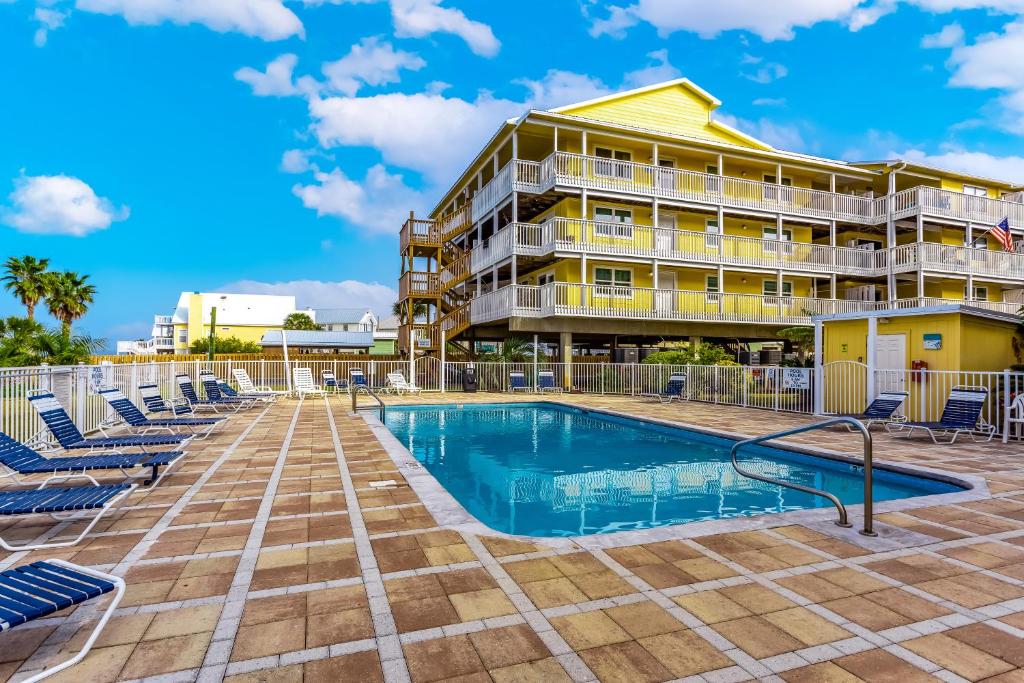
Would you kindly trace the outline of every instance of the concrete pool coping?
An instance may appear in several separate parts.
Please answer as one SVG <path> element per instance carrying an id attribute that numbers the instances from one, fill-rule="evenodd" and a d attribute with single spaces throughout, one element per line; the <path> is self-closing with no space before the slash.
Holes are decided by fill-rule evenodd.
<path id="1" fill-rule="evenodd" d="M 473 515 L 433 476 L 374 414 L 359 412 L 361 416 L 440 527 L 470 534 L 498 537 L 564 549 L 580 548 L 594 550 L 799 524 L 810 526 L 821 532 L 874 551 L 880 551 L 932 542 L 933 538 L 874 521 L 878 537 L 863 536 L 854 529 L 845 529 L 830 523 L 836 516 L 834 508 L 817 508 L 704 521 L 686 522 L 639 530 L 566 537 L 529 536 L 505 533 L 491 528 Z M 991 498 L 987 483 L 982 476 L 959 473 L 955 476 L 922 466 L 876 460 L 874 464 L 878 469 L 936 480 L 964 487 L 964 491 L 927 495 L 874 503 L 875 515 L 941 505 L 951 505 Z M 747 439 L 749 435 L 607 409 L 586 407 L 549 400 L 536 400 L 528 403 L 542 404 L 646 423 L 657 426 L 693 431 L 704 435 L 734 440 Z M 859 465 L 862 460 L 831 450 L 783 441 L 774 443 L 771 447 L 796 453 Z M 863 503 L 846 506 L 855 528 L 862 521 Z M 411 404 L 402 407 L 456 408 L 462 405 L 482 404 L 443 403 Z M 523 405 L 523 402 L 492 401 L 493 405 Z"/>

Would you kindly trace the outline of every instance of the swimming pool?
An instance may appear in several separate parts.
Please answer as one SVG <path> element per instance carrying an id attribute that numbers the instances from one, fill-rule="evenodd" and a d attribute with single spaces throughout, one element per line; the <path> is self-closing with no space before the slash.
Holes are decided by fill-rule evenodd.
<path id="1" fill-rule="evenodd" d="M 389 429 L 470 514 L 497 531 L 528 536 L 575 536 L 651 528 L 664 525 L 832 506 L 823 498 L 742 477 L 732 467 L 728 452 L 734 442 L 726 438 L 548 403 L 432 406 L 388 407 L 386 422 Z M 740 457 L 747 469 L 830 491 L 846 504 L 862 503 L 863 480 L 860 468 L 847 463 L 772 448 L 754 447 Z M 952 483 L 875 468 L 874 499 L 880 501 L 964 490 Z"/>

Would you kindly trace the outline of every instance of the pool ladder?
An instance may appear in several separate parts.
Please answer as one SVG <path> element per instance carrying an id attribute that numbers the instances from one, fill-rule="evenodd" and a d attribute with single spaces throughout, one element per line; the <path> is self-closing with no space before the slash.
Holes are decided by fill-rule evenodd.
<path id="1" fill-rule="evenodd" d="M 355 413 L 358 409 L 358 395 L 360 391 L 364 392 L 375 400 L 378 405 L 378 417 L 381 423 L 385 423 L 386 411 L 386 405 L 377 393 L 373 391 L 370 387 L 361 385 L 350 386 L 350 392 L 352 403 L 352 412 Z"/>
<path id="2" fill-rule="evenodd" d="M 864 490 L 863 498 L 864 512 L 864 525 L 860 533 L 866 536 L 876 536 L 873 527 L 873 493 L 872 488 L 873 454 L 872 437 L 866 426 L 857 419 L 849 417 L 837 417 L 816 423 L 739 441 L 732 448 L 730 454 L 733 467 L 740 475 L 760 481 L 812 494 L 828 499 L 837 508 L 839 519 L 835 522 L 840 527 L 848 528 L 852 527 L 844 504 L 834 495 L 828 492 L 799 484 L 778 479 L 743 469 L 737 461 L 737 453 L 745 447 L 784 437 L 845 424 L 851 431 L 856 430 L 861 432 L 864 441 L 863 450 Z"/>

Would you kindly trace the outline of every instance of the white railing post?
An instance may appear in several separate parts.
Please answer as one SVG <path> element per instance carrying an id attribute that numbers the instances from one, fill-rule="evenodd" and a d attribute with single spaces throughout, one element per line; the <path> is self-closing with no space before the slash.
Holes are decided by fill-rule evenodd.
<path id="1" fill-rule="evenodd" d="M 868 404 L 875 399 L 876 376 L 876 362 L 877 326 L 877 317 L 871 316 L 867 318 L 868 326 L 866 357 L 865 359 L 867 368 L 866 385 L 866 400 Z"/>
<path id="2" fill-rule="evenodd" d="M 1010 409 L 1012 404 L 1010 380 L 1010 369 L 1003 369 L 1003 408 L 1002 425 L 1003 431 L 1002 440 L 1004 444 L 1008 443 L 1010 427 Z"/>
<path id="3" fill-rule="evenodd" d="M 440 369 L 439 388 L 441 393 L 446 393 L 446 368 L 447 364 L 446 353 L 446 334 L 443 328 L 440 331 Z"/>
<path id="4" fill-rule="evenodd" d="M 814 375 L 813 414 L 820 415 L 824 413 L 824 383 L 823 360 L 823 322 L 817 319 L 814 323 Z"/>

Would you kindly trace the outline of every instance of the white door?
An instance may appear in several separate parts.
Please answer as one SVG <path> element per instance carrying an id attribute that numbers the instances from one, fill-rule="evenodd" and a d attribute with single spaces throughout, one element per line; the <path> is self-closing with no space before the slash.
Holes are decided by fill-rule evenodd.
<path id="1" fill-rule="evenodd" d="M 875 356 L 876 378 L 875 387 L 876 395 L 886 391 L 906 391 L 906 334 L 888 334 L 886 335 L 878 335 L 876 342 L 876 352 Z"/>
<path id="2" fill-rule="evenodd" d="M 657 161 L 660 168 L 658 172 L 657 185 L 659 189 L 673 193 L 676 189 L 675 159 L 662 158 Z"/>
<path id="3" fill-rule="evenodd" d="M 657 291 L 655 292 L 656 300 L 656 309 L 659 313 L 668 314 L 675 310 L 674 290 L 676 289 L 676 274 L 672 272 L 664 272 L 659 274 Z"/>
<path id="4" fill-rule="evenodd" d="M 659 213 L 658 217 L 655 241 L 655 248 L 660 253 L 675 251 L 675 240 L 676 216 L 672 214 Z"/>

